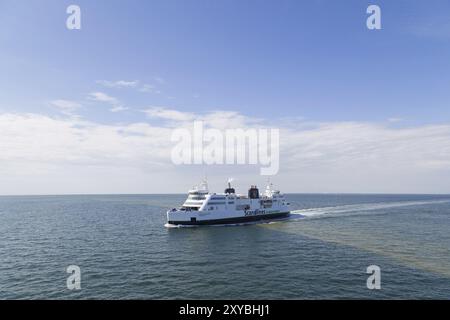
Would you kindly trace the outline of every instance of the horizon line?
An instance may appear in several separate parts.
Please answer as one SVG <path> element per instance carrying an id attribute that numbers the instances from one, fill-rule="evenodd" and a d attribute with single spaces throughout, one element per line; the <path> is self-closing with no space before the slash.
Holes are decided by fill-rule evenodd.
<path id="1" fill-rule="evenodd" d="M 186 195 L 187 193 L 78 193 L 56 194 L 0 194 L 0 197 L 46 197 L 69 196 L 130 196 L 137 195 L 142 196 L 147 195 L 151 196 L 156 195 Z M 450 193 L 394 193 L 390 192 L 386 193 L 380 192 L 286 192 L 282 194 L 290 195 L 288 194 L 297 195 L 295 194 L 311 195 L 427 195 L 446 196 L 450 196 Z M 217 194 L 217 192 L 213 192 L 213 194 Z"/>

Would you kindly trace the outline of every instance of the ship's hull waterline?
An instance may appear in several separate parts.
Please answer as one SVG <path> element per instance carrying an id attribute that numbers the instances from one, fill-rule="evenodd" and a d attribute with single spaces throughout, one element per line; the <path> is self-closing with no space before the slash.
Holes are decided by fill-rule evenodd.
<path id="1" fill-rule="evenodd" d="M 268 221 L 276 219 L 287 218 L 290 214 L 289 210 L 286 212 L 281 212 L 261 215 L 257 215 L 237 217 L 215 219 L 188 221 L 168 221 L 168 225 L 187 225 L 191 226 L 196 225 L 200 226 L 203 225 L 217 225 L 234 224 L 238 224 L 254 222 L 263 221 Z"/>

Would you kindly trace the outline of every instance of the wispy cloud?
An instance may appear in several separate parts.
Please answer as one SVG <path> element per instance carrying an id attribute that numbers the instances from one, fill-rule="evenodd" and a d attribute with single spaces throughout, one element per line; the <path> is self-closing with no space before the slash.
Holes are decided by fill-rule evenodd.
<path id="1" fill-rule="evenodd" d="M 156 85 L 147 83 L 142 83 L 138 80 L 129 81 L 123 80 L 114 81 L 104 80 L 97 80 L 96 83 L 108 88 L 121 89 L 127 88 L 129 89 L 133 89 L 140 92 L 146 93 L 161 94 L 162 92 Z M 159 85 L 166 83 L 164 79 L 157 77 L 153 79 Z"/>
<path id="2" fill-rule="evenodd" d="M 189 121 L 193 120 L 196 116 L 192 113 L 178 111 L 174 109 L 165 108 L 167 107 L 152 106 L 147 109 L 142 111 L 150 118 L 158 118 L 167 120 L 178 121 Z"/>
<path id="3" fill-rule="evenodd" d="M 117 99 L 114 97 L 108 95 L 108 94 L 101 92 L 93 92 L 88 95 L 88 99 L 91 100 L 101 102 L 109 103 L 114 104 L 118 104 L 118 99 Z"/>
<path id="4" fill-rule="evenodd" d="M 407 32 L 416 36 L 423 38 L 427 38 L 439 40 L 450 40 L 450 20 L 447 14 L 448 10 L 444 10 L 439 13 L 435 13 L 431 16 L 424 13 L 423 15 L 412 21 L 406 26 Z"/>
<path id="5" fill-rule="evenodd" d="M 59 99 L 61 100 L 54 100 L 50 102 L 50 105 L 57 108 L 58 110 L 64 114 L 69 115 L 73 115 L 75 111 L 81 108 L 82 107 L 80 103 L 73 101 Z"/>
<path id="6" fill-rule="evenodd" d="M 395 117 L 391 117 L 393 118 L 388 118 L 387 121 L 393 123 L 401 122 L 405 120 L 403 118 Z"/>
<path id="7" fill-rule="evenodd" d="M 88 95 L 88 99 L 92 101 L 100 102 L 109 104 L 113 107 L 109 109 L 109 110 L 114 113 L 127 110 L 129 109 L 121 104 L 121 102 L 116 98 L 108 95 L 108 94 L 101 92 L 93 92 Z"/>
<path id="8" fill-rule="evenodd" d="M 161 84 L 166 84 L 166 83 L 165 79 L 164 79 L 160 77 L 156 76 L 155 78 L 154 76 L 154 80 L 158 83 Z"/>
<path id="9" fill-rule="evenodd" d="M 155 92 L 156 89 L 154 85 L 146 84 L 145 84 L 141 86 L 138 90 L 142 92 Z"/>
<path id="10" fill-rule="evenodd" d="M 120 80 L 116 81 L 100 80 L 99 80 L 95 82 L 97 83 L 108 88 L 134 88 L 138 86 L 139 85 L 139 81 L 138 80 L 130 81 Z"/>
<path id="11" fill-rule="evenodd" d="M 129 109 L 129 108 L 119 105 L 115 106 L 114 106 L 109 110 L 114 113 L 124 111 Z"/>
<path id="12" fill-rule="evenodd" d="M 170 107 L 156 106 L 152 106 L 147 109 L 141 111 L 147 115 L 148 118 L 161 119 L 171 121 L 171 125 L 188 125 L 193 121 L 203 121 L 206 127 L 217 128 L 222 129 L 243 127 L 241 128 L 252 127 L 262 123 L 262 119 L 254 117 L 247 117 L 235 111 L 228 111 L 218 110 L 207 112 L 203 114 L 198 114 L 191 112 L 179 111 Z"/>

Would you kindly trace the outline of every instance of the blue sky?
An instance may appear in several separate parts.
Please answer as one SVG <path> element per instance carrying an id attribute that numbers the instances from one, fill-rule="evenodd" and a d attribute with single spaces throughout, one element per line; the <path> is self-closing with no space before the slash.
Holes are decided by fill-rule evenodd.
<path id="1" fill-rule="evenodd" d="M 383 120 L 394 117 L 401 117 L 413 122 L 441 121 L 449 117 L 450 86 L 450 24 L 448 16 L 450 5 L 447 1 L 375 1 L 382 9 L 382 31 L 369 31 L 365 24 L 368 1 L 149 1 L 75 1 L 82 8 L 82 31 L 70 31 L 65 28 L 65 8 L 74 1 L 2 1 L 1 18 L 0 85 L 3 89 L 2 104 L 18 110 L 41 108 L 36 102 L 63 96 L 72 100 L 93 90 L 96 79 L 135 79 L 155 85 L 154 77 L 160 77 L 166 82 L 160 89 L 165 95 L 129 95 L 125 92 L 116 93 L 137 107 L 149 104 L 171 105 L 181 110 L 201 111 L 213 108 L 239 110 L 246 114 L 277 112 L 281 116 L 301 116 L 315 121 L 332 120 Z M 435 33 L 419 32 L 436 23 Z M 448 29 L 446 34 L 441 34 L 442 26 Z"/>
<path id="2" fill-rule="evenodd" d="M 144 123 L 156 124 L 162 119 L 150 119 L 141 111 L 152 105 L 187 113 L 204 114 L 220 110 L 234 111 L 246 117 L 260 117 L 268 119 L 296 118 L 315 123 L 336 123 L 353 122 L 401 128 L 423 128 L 448 124 L 450 113 L 450 3 L 446 1 L 230 1 L 182 0 L 146 1 L 64 1 L 58 0 L 34 1 L 0 0 L 0 114 L 37 114 L 55 118 L 62 117 L 54 102 L 63 100 L 73 103 L 79 117 L 100 125 Z M 380 5 L 382 13 L 382 30 L 371 31 L 366 28 L 366 9 L 370 3 Z M 71 4 L 80 5 L 82 14 L 82 30 L 76 31 L 66 29 L 66 7 Z M 381 185 L 374 189 L 362 189 L 355 183 L 342 191 L 384 191 Z M 102 93 L 114 100 L 96 99 L 92 93 Z M 417 188 L 409 191 L 440 191 L 439 186 L 435 189 L 420 188 L 417 181 Z M 115 105 L 127 109 L 120 112 L 110 112 Z M 448 174 L 448 166 L 441 171 L 427 176 Z M 323 191 L 341 191 L 337 186 Z M 401 185 L 389 191 L 403 191 Z M 319 185 L 310 191 L 321 191 Z M 102 192 L 100 187 L 91 192 Z M 120 86 L 117 81 L 129 84 Z"/>

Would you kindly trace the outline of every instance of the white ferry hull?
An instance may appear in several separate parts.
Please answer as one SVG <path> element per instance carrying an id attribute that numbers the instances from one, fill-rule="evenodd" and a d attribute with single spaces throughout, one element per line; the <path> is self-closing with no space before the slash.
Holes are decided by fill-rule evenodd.
<path id="1" fill-rule="evenodd" d="M 257 210 L 256 212 L 252 211 L 248 212 L 242 212 L 234 214 L 230 214 L 230 212 L 216 212 L 212 213 L 204 212 L 168 212 L 167 217 L 168 223 L 172 225 L 207 225 L 230 224 L 235 224 L 276 219 L 285 218 L 291 213 L 288 211 L 273 211 Z"/>

